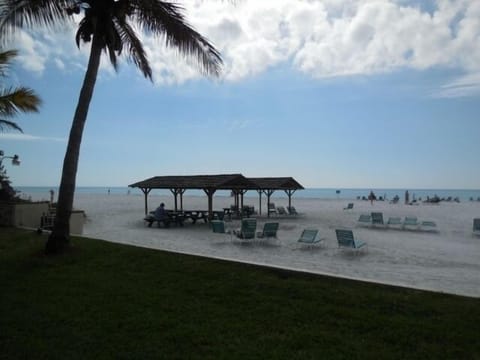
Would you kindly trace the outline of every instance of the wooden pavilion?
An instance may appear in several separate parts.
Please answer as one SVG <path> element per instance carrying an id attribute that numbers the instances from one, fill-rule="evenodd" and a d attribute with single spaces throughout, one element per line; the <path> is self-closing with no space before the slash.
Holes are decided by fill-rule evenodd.
<path id="1" fill-rule="evenodd" d="M 235 196 L 235 205 L 243 207 L 243 195 L 250 190 L 254 190 L 259 193 L 261 205 L 261 193 L 267 194 L 268 203 L 270 203 L 270 197 L 275 190 L 284 190 L 287 194 L 289 198 L 289 206 L 291 203 L 291 197 L 296 190 L 304 188 L 291 177 L 273 178 L 247 178 L 240 174 L 223 174 L 221 175 L 204 175 L 182 176 L 157 176 L 138 182 L 129 185 L 129 187 L 138 188 L 144 193 L 145 199 L 145 214 L 148 214 L 148 195 L 152 189 L 169 189 L 174 196 L 174 201 L 175 211 L 178 211 L 178 198 L 180 195 L 180 210 L 183 210 L 183 195 L 187 189 L 194 189 L 203 190 L 206 194 L 208 198 L 208 207 L 209 217 L 212 218 L 213 214 L 213 195 L 218 190 L 230 190 Z"/>
<path id="2" fill-rule="evenodd" d="M 287 194 L 288 198 L 289 207 L 291 207 L 291 199 L 294 193 L 298 190 L 304 189 L 305 188 L 292 177 L 264 177 L 260 178 L 247 178 L 258 186 L 256 190 L 259 194 L 259 210 L 261 214 L 261 194 L 264 193 L 267 197 L 267 206 L 269 206 L 270 202 L 270 198 L 273 193 L 277 190 L 283 190 Z M 267 216 L 270 215 L 267 207 Z"/>

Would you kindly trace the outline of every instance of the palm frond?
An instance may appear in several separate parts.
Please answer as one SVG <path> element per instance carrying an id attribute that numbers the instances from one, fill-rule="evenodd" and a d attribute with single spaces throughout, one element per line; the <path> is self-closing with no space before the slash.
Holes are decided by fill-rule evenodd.
<path id="1" fill-rule="evenodd" d="M 117 53 L 120 55 L 123 46 L 121 38 L 116 28 L 114 19 L 110 18 L 107 18 L 103 20 L 102 29 L 99 33 L 103 35 L 105 47 L 110 59 L 110 61 L 116 71 L 118 70 Z"/>
<path id="2" fill-rule="evenodd" d="M 14 58 L 18 55 L 18 51 L 16 50 L 6 50 L 8 51 L 4 51 L 0 52 L 0 76 L 5 76 L 7 71 L 10 67 L 10 65 L 13 59 Z"/>
<path id="3" fill-rule="evenodd" d="M 6 130 L 15 130 L 23 133 L 23 130 L 15 123 L 14 122 L 2 119 L 0 119 L 0 129 L 2 132 Z"/>
<path id="4" fill-rule="evenodd" d="M 132 13 L 131 18 L 138 23 L 143 30 L 158 36 L 165 36 L 167 46 L 171 46 L 176 48 L 182 53 L 193 57 L 198 63 L 201 70 L 207 74 L 218 76 L 220 72 L 223 63 L 220 54 L 210 42 L 190 26 L 186 21 L 182 13 L 183 9 L 178 5 L 159 0 L 131 0 Z"/>
<path id="5" fill-rule="evenodd" d="M 4 90 L 0 92 L 0 115 L 6 117 L 11 117 L 15 115 L 20 112 L 38 112 L 41 101 L 39 97 L 35 93 L 33 90 L 25 87 L 19 87 L 17 88 L 12 88 Z"/>
<path id="6" fill-rule="evenodd" d="M 118 71 L 118 66 L 117 57 L 114 46 L 112 43 L 108 42 L 106 43 L 105 52 L 107 52 L 108 53 L 110 61 L 115 71 Z"/>
<path id="7" fill-rule="evenodd" d="M 84 41 L 82 42 L 87 42 L 91 41 L 91 35 L 93 31 L 91 27 L 91 23 L 86 19 L 88 18 L 83 18 L 80 22 L 78 26 L 78 29 L 76 33 L 75 40 L 78 48 L 80 48 L 80 40 Z"/>
<path id="8" fill-rule="evenodd" d="M 67 15 L 66 8 L 71 7 L 75 0 L 2 0 L 0 3 L 0 41 L 4 43 L 10 40 L 17 28 L 31 28 L 35 26 L 40 26 L 51 27 L 72 21 L 72 17 Z"/>
<path id="9" fill-rule="evenodd" d="M 117 22 L 116 24 L 117 30 L 121 38 L 122 43 L 127 46 L 128 55 L 128 59 L 134 63 L 142 72 L 146 78 L 152 79 L 152 70 L 146 56 L 145 51 L 140 40 L 137 36 L 135 32 L 129 24 Z"/>

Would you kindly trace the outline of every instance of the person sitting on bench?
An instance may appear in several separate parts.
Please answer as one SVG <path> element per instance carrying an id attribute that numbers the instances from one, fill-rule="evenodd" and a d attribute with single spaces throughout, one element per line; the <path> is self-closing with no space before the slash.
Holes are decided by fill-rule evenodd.
<path id="1" fill-rule="evenodd" d="M 152 223 L 157 220 L 159 227 L 162 222 L 165 227 L 169 227 L 170 223 L 170 220 L 166 210 L 165 209 L 165 204 L 161 203 L 159 207 L 154 211 L 153 216 L 147 217 L 145 220 L 149 222 L 148 226 L 151 227 Z"/>

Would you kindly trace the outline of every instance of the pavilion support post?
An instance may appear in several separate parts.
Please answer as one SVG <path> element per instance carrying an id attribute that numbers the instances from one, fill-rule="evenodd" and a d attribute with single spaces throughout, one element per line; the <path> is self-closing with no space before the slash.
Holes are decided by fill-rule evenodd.
<path id="1" fill-rule="evenodd" d="M 240 200 L 239 213 L 243 215 L 244 203 L 244 194 L 249 190 L 238 190 L 238 192 L 240 196 Z"/>
<path id="2" fill-rule="evenodd" d="M 288 206 L 291 207 L 291 198 L 293 194 L 294 194 L 296 190 L 287 189 L 289 190 L 285 190 L 286 195 L 287 194 L 289 201 L 288 200 L 289 204 Z"/>
<path id="3" fill-rule="evenodd" d="M 204 189 L 204 191 L 206 194 L 208 198 L 208 211 L 209 215 L 208 216 L 210 222 L 213 218 L 213 196 L 216 190 L 217 189 L 206 188 L 208 189 Z"/>
<path id="4" fill-rule="evenodd" d="M 177 200 L 179 192 L 179 189 L 173 188 L 175 189 L 170 189 L 170 190 L 174 196 L 174 209 L 176 213 L 178 207 L 177 204 Z"/>
<path id="5" fill-rule="evenodd" d="M 271 196 L 274 192 L 274 190 L 273 190 L 270 189 L 262 191 L 266 194 L 267 198 L 267 217 L 270 217 L 270 210 L 269 212 L 270 206 L 270 198 Z"/>
<path id="6" fill-rule="evenodd" d="M 240 215 L 239 208 L 239 191 L 237 190 L 232 190 L 233 195 L 234 199 L 234 210 L 236 214 L 236 216 L 238 216 Z"/>
<path id="7" fill-rule="evenodd" d="M 240 192 L 240 208 L 243 213 L 244 203 L 244 192 L 242 189 Z"/>
<path id="8" fill-rule="evenodd" d="M 153 189 L 149 188 L 141 188 L 141 190 L 144 194 L 145 210 L 145 215 L 149 214 L 148 213 L 148 196 L 149 192 Z"/>
<path id="9" fill-rule="evenodd" d="M 183 194 L 185 193 L 186 189 L 181 189 L 179 190 L 180 196 L 180 210 L 183 211 Z"/>
<path id="10" fill-rule="evenodd" d="M 257 191 L 259 195 L 259 215 L 263 214 L 262 213 L 262 190 L 257 190 Z"/>

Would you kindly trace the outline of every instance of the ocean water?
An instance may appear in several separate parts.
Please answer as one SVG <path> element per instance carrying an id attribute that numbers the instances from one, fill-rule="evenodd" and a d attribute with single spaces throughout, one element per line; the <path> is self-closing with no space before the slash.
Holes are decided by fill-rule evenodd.
<path id="1" fill-rule="evenodd" d="M 391 199 L 397 195 L 402 200 L 404 199 L 405 191 L 409 190 L 410 199 L 424 200 L 428 197 L 432 197 L 437 196 L 442 199 L 446 199 L 450 197 L 453 199 L 458 198 L 461 202 L 480 199 L 480 189 L 476 190 L 468 189 L 406 189 L 356 189 L 352 188 L 348 189 L 314 188 L 308 188 L 304 190 L 297 190 L 292 197 L 305 198 L 332 199 L 352 200 L 363 197 L 367 197 L 372 190 L 377 197 L 383 197 L 387 199 Z M 76 187 L 76 194 L 94 194 L 127 195 L 135 196 L 143 195 L 140 189 L 124 187 Z M 33 200 L 46 200 L 50 199 L 50 190 L 54 190 L 55 194 L 55 199 L 58 192 L 58 187 L 15 187 L 21 197 L 26 199 L 30 198 Z M 164 189 L 159 189 L 150 191 L 149 196 L 162 195 L 171 195 L 171 191 Z M 205 196 L 205 193 L 201 190 L 187 190 L 184 196 Z M 279 190 L 272 195 L 272 198 L 287 198 L 286 192 Z M 216 196 L 230 196 L 230 191 L 216 191 Z M 257 191 L 250 191 L 245 194 L 245 197 L 258 197 Z"/>

